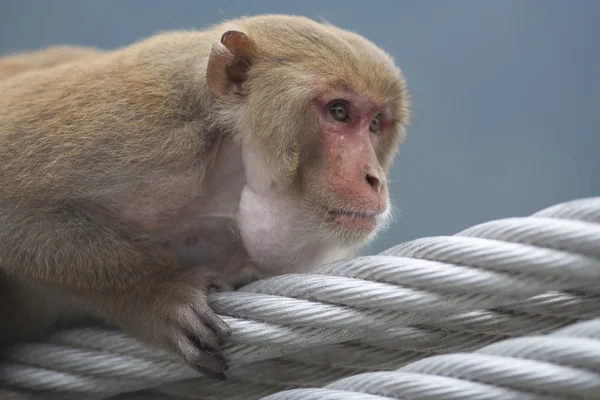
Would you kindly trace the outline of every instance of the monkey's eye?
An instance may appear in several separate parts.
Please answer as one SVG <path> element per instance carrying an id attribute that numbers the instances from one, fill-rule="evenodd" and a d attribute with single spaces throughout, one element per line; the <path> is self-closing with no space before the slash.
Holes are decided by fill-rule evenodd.
<path id="1" fill-rule="evenodd" d="M 378 133 L 380 126 L 380 121 L 379 116 L 375 116 L 371 122 L 370 123 L 369 128 L 370 132 L 374 133 Z"/>
<path id="2" fill-rule="evenodd" d="M 329 107 L 330 113 L 334 119 L 341 122 L 345 122 L 349 121 L 349 117 L 348 108 L 346 103 L 342 101 L 334 101 Z"/>

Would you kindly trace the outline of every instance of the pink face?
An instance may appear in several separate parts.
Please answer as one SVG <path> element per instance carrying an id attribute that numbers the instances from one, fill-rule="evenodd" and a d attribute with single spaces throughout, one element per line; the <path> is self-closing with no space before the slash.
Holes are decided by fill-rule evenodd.
<path id="1" fill-rule="evenodd" d="M 330 93 L 316 101 L 316 111 L 323 135 L 325 167 L 328 188 L 334 198 L 327 200 L 323 212 L 324 219 L 332 224 L 347 228 L 370 231 L 376 227 L 378 217 L 388 212 L 388 193 L 386 175 L 379 162 L 376 151 L 382 139 L 394 124 L 392 114 L 386 109 L 377 108 L 373 101 L 349 91 L 343 91 L 335 93 Z"/>

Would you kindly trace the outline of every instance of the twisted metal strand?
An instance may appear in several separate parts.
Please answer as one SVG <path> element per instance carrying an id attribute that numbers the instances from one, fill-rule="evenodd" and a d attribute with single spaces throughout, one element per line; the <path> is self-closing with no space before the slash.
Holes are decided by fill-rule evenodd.
<path id="1" fill-rule="evenodd" d="M 438 399 L 445 400 L 472 399 L 476 400 L 499 399 L 515 400 L 519 399 L 600 399 L 600 318 L 590 321 L 579 323 L 557 331 L 549 335 L 507 339 L 484 347 L 471 353 L 460 353 L 432 356 L 408 364 L 396 371 L 365 373 L 342 379 L 321 388 L 321 399 L 328 399 L 340 390 L 359 394 L 379 395 L 389 399 Z M 310 398 L 311 392 L 303 389 L 295 389 L 266 396 L 261 400 L 303 399 Z"/>

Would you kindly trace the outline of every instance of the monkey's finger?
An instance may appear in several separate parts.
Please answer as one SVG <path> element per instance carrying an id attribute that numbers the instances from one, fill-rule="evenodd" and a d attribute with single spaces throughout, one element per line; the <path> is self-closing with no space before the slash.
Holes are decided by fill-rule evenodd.
<path id="1" fill-rule="evenodd" d="M 229 337 L 232 333 L 232 329 L 229 325 L 216 315 L 214 311 L 208 307 L 199 307 L 196 312 L 202 321 L 214 330 L 218 338 Z"/>
<path id="2" fill-rule="evenodd" d="M 219 338 L 216 332 L 207 324 L 194 313 L 190 317 L 180 321 L 180 325 L 187 338 L 200 349 L 215 354 L 219 353 Z"/>
<path id="3" fill-rule="evenodd" d="M 183 333 L 177 336 L 175 345 L 178 351 L 191 366 L 203 374 L 215 379 L 219 379 L 219 375 L 222 375 L 228 368 L 226 361 L 217 355 L 210 354 L 195 344 L 193 341 Z"/>
<path id="4" fill-rule="evenodd" d="M 212 356 L 221 357 L 221 352 L 219 339 L 213 331 L 210 338 L 205 337 L 200 337 L 193 334 L 187 333 L 187 337 L 201 350 Z"/>

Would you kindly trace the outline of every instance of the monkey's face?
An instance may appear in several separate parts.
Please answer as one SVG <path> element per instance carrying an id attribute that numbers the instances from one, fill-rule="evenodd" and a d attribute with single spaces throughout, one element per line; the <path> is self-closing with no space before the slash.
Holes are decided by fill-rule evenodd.
<path id="1" fill-rule="evenodd" d="M 313 143 L 302 146 L 306 154 L 302 155 L 299 167 L 300 183 L 302 195 L 319 220 L 319 229 L 325 230 L 327 235 L 341 239 L 343 245 L 348 246 L 359 244 L 369 239 L 389 221 L 390 207 L 387 179 L 387 169 L 382 166 L 380 155 L 394 150 L 389 147 L 389 136 L 395 134 L 396 127 L 392 110 L 378 105 L 368 97 L 349 90 L 328 89 L 323 95 L 316 98 L 312 103 L 313 123 L 317 125 L 315 134 L 311 139 Z"/>
<path id="2" fill-rule="evenodd" d="M 271 96 L 260 96 L 262 92 L 250 94 L 250 104 L 260 104 L 267 110 L 278 110 L 277 101 L 282 103 L 281 109 L 291 114 L 262 114 L 243 141 L 243 149 L 247 186 L 242 195 L 240 206 L 240 228 L 243 240 L 250 254 L 264 266 L 277 265 L 295 265 L 290 255 L 311 265 L 310 257 L 320 257 L 312 266 L 318 265 L 322 260 L 346 255 L 370 241 L 390 220 L 391 208 L 388 189 L 387 176 L 391 155 L 395 152 L 402 125 L 391 105 L 352 90 L 329 86 L 284 103 L 297 88 L 283 89 Z M 247 107 L 248 113 L 256 112 L 257 108 Z"/>

